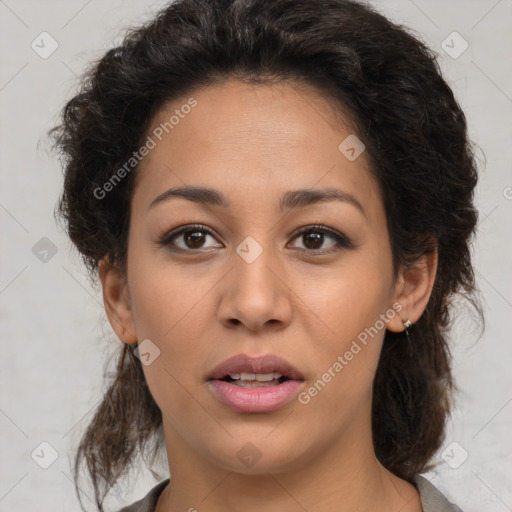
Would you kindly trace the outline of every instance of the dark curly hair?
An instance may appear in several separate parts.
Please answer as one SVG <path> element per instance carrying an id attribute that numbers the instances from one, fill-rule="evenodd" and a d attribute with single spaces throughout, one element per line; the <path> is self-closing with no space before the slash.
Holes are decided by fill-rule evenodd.
<path id="1" fill-rule="evenodd" d="M 127 236 L 130 219 L 130 202 L 137 173 L 136 167 L 100 201 L 96 193 L 145 141 L 150 121 L 167 101 L 231 77 L 249 83 L 274 83 L 284 80 L 306 82 L 328 97 L 354 125 L 358 137 L 364 142 L 370 167 L 380 187 L 386 212 L 395 270 L 437 250 L 439 267 L 427 308 L 410 332 L 410 354 L 405 334 L 386 331 L 381 357 L 374 381 L 372 423 L 375 452 L 383 466 L 407 481 L 424 470 L 443 440 L 446 419 L 450 411 L 454 388 L 447 342 L 455 293 L 466 297 L 482 317 L 475 286 L 470 247 L 478 216 L 473 201 L 477 172 L 473 149 L 468 139 L 465 116 L 440 71 L 434 52 L 402 26 L 396 25 L 367 5 L 348 0 L 179 0 L 166 6 L 150 22 L 128 31 L 121 45 L 110 50 L 84 73 L 79 91 L 64 107 L 60 123 L 49 132 L 62 157 L 66 177 L 57 213 L 65 221 L 68 235 L 80 253 L 93 280 L 97 277 L 99 261 L 106 256 L 119 271 L 126 272 Z M 136 456 L 156 448 L 162 416 L 146 384 L 141 364 L 127 344 L 120 351 L 117 372 L 81 441 L 75 459 L 75 484 L 83 461 L 92 479 L 98 510 L 103 511 L 103 500 L 116 481 L 127 473 Z"/>

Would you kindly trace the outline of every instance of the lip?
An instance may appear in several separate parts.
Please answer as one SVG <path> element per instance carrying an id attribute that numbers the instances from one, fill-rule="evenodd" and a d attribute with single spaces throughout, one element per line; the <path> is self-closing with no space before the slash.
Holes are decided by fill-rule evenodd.
<path id="1" fill-rule="evenodd" d="M 278 356 L 272 355 L 253 357 L 242 354 L 228 359 L 216 367 L 211 373 L 208 379 L 208 385 L 213 394 L 221 403 L 238 412 L 257 413 L 271 412 L 289 403 L 304 385 L 304 378 L 297 368 Z M 268 373 L 275 372 L 281 374 L 289 379 L 277 385 L 248 388 L 243 388 L 226 381 L 220 380 L 230 374 L 243 373 Z"/>
<path id="2" fill-rule="evenodd" d="M 273 411 L 283 406 L 291 401 L 298 393 L 303 386 L 305 382 L 296 380 L 289 380 L 280 384 L 266 387 L 242 388 L 224 381 L 218 380 L 208 380 L 209 387 L 218 400 L 225 405 L 238 412 L 255 413 L 265 413 Z"/>
<path id="3" fill-rule="evenodd" d="M 226 360 L 214 368 L 210 375 L 208 376 L 208 380 L 222 379 L 230 374 L 246 372 L 247 373 L 269 373 L 274 372 L 279 373 L 292 380 L 305 380 L 299 370 L 285 360 L 275 355 L 269 355 L 254 357 L 244 354 L 240 354 Z"/>

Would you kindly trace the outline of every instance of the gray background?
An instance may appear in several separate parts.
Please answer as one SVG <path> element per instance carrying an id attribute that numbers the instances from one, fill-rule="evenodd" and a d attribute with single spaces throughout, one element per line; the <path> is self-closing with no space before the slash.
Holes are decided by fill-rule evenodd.
<path id="1" fill-rule="evenodd" d="M 118 42 L 124 28 L 148 18 L 164 2 L 127 0 L 52 1 L 0 0 L 0 29 L 2 65 L 0 72 L 1 138 L 0 222 L 2 231 L 0 279 L 0 314 L 2 341 L 0 408 L 1 452 L 0 512 L 79 510 L 71 480 L 70 460 L 81 433 L 101 397 L 103 371 L 106 359 L 120 345 L 106 321 L 98 288 L 91 286 L 79 259 L 52 216 L 63 179 L 57 159 L 48 152 L 44 134 L 75 87 L 76 77 L 87 63 Z M 392 19 L 408 25 L 439 53 L 440 64 L 468 117 L 471 137 L 478 146 L 482 170 L 477 196 L 481 218 L 474 247 L 475 264 L 488 324 L 483 334 L 462 302 L 454 331 L 454 371 L 459 389 L 456 412 L 449 423 L 446 440 L 436 459 L 438 466 L 425 475 L 466 512 L 512 510 L 512 443 L 510 433 L 512 410 L 510 319 L 512 315 L 511 234 L 512 192 L 511 158 L 512 80 L 510 64 L 512 36 L 512 0 L 451 1 L 397 0 L 373 3 Z M 144 495 L 155 483 L 146 470 L 135 471 L 112 505 L 128 503 Z M 59 46 L 50 56 L 44 55 L 55 42 Z M 463 49 L 464 40 L 470 45 L 459 57 L 452 57 Z M 92 491 L 84 485 L 85 504 Z"/>

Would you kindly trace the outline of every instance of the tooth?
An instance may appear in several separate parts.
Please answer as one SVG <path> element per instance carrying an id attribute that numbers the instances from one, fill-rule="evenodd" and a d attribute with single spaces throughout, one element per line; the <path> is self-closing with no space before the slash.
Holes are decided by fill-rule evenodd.
<path id="1" fill-rule="evenodd" d="M 264 374 L 256 374 L 256 380 L 259 381 L 270 381 L 275 379 L 276 378 L 274 373 L 268 373 Z"/>
<path id="2" fill-rule="evenodd" d="M 274 380 L 279 380 L 282 376 L 282 374 L 274 372 L 270 373 L 257 373 L 259 374 L 243 372 L 241 373 L 237 373 L 229 374 L 229 377 L 233 380 L 247 381 L 251 381 L 266 382 Z"/>

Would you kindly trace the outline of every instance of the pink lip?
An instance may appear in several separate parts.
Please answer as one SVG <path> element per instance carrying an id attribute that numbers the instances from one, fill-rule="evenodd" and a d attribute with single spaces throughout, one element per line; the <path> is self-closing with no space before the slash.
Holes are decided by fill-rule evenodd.
<path id="1" fill-rule="evenodd" d="M 293 366 L 285 360 L 275 355 L 269 355 L 254 357 L 244 354 L 240 354 L 226 360 L 216 367 L 214 369 L 207 378 L 207 380 L 221 379 L 225 377 L 229 374 L 238 373 L 269 373 L 274 372 L 279 373 L 292 380 L 304 380 L 304 378 L 298 369 Z"/>
<path id="2" fill-rule="evenodd" d="M 270 412 L 283 406 L 292 400 L 304 383 L 297 380 L 289 380 L 277 385 L 265 387 L 243 388 L 221 380 L 210 380 L 208 383 L 215 396 L 225 405 L 239 412 L 258 413 Z"/>
<path id="3" fill-rule="evenodd" d="M 304 384 L 304 378 L 299 370 L 283 359 L 274 355 L 269 355 L 254 357 L 244 354 L 240 354 L 224 361 L 211 372 L 207 380 L 210 389 L 220 402 L 236 411 L 256 413 L 269 412 L 279 408 L 290 402 Z M 289 379 L 277 385 L 248 388 L 243 388 L 229 382 L 221 380 L 230 374 L 239 373 L 273 373 L 279 373 Z"/>

